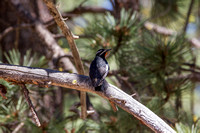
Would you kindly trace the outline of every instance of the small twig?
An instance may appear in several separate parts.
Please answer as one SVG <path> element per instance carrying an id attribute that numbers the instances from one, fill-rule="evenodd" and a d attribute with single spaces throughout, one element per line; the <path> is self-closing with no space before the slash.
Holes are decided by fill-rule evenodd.
<path id="1" fill-rule="evenodd" d="M 87 110 L 87 115 L 90 115 L 95 113 L 95 110 Z"/>
<path id="2" fill-rule="evenodd" d="M 136 96 L 136 93 L 131 94 L 133 95 L 129 95 L 132 97 Z"/>
<path id="3" fill-rule="evenodd" d="M 112 14 L 112 11 L 101 7 L 93 6 L 78 6 L 78 7 L 74 9 L 71 11 L 67 12 L 62 15 L 67 16 L 71 14 L 72 16 L 72 14 L 75 15 L 79 15 L 85 13 L 102 13 L 111 12 Z"/>
<path id="4" fill-rule="evenodd" d="M 183 63 L 183 65 L 188 66 L 191 68 L 193 68 L 195 70 L 199 70 L 200 72 L 200 67 L 193 63 L 194 64 L 187 63 Z"/>
<path id="5" fill-rule="evenodd" d="M 180 68 L 180 70 L 185 71 L 191 72 L 195 74 L 200 74 L 200 72 L 193 70 L 195 69 L 190 69 Z"/>
<path id="6" fill-rule="evenodd" d="M 87 0 L 83 0 L 79 5 L 78 8 L 81 7 L 83 7 L 83 5 L 86 1 L 87 3 Z"/>
<path id="7" fill-rule="evenodd" d="M 85 38 L 92 38 L 92 36 L 90 35 L 77 35 L 79 36 L 75 35 L 74 34 L 74 39 Z M 64 38 L 66 37 L 62 34 L 53 34 L 53 37 L 56 39 Z"/>
<path id="8" fill-rule="evenodd" d="M 12 132 L 12 133 L 16 133 L 19 132 L 20 129 L 24 126 L 24 122 L 21 122 L 20 124 L 16 126 L 16 127 Z"/>
<path id="9" fill-rule="evenodd" d="M 156 24 L 149 22 L 145 22 L 144 25 L 146 29 L 155 31 L 156 32 L 160 34 L 167 35 L 175 35 L 178 34 L 174 31 L 165 27 L 160 26 Z"/>
<path id="10" fill-rule="evenodd" d="M 185 24 L 183 30 L 184 34 L 186 31 L 187 27 L 189 20 L 189 19 L 192 9 L 194 2 L 194 0 L 191 0 L 190 5 L 188 10 Z"/>
<path id="11" fill-rule="evenodd" d="M 81 113 L 78 109 L 79 105 L 80 107 L 81 105 L 79 102 L 74 104 L 70 107 L 69 111 L 70 109 L 70 111 L 75 113 L 78 114 L 80 117 L 81 115 Z"/>
<path id="12" fill-rule="evenodd" d="M 41 123 L 38 117 L 34 107 L 31 100 L 29 96 L 29 92 L 25 85 L 24 84 L 20 84 L 20 85 L 22 89 L 26 100 L 29 105 L 29 107 L 31 110 L 32 114 L 37 126 L 40 127 L 41 125 Z"/>
<path id="13" fill-rule="evenodd" d="M 114 112 L 117 112 L 118 110 L 117 106 L 113 103 L 115 102 L 112 102 L 110 99 L 109 101 Z"/>
<path id="14" fill-rule="evenodd" d="M 114 10 L 115 2 L 114 4 L 113 0 L 109 0 L 112 5 L 112 6 Z"/>
<path id="15" fill-rule="evenodd" d="M 200 48 L 200 40 L 197 39 L 197 38 L 193 38 L 189 40 L 189 42 L 198 48 Z"/>
<path id="16" fill-rule="evenodd" d="M 61 14 L 57 9 L 52 2 L 47 0 L 43 0 L 44 2 L 47 6 L 49 10 L 57 24 L 60 28 L 62 31 L 62 32 L 65 36 L 68 42 L 73 55 L 76 67 L 79 74 L 84 75 L 84 71 L 83 66 L 78 50 L 76 46 L 75 40 L 73 39 L 78 37 L 74 37 L 74 36 L 67 25 L 64 21 L 62 16 L 61 15 Z M 81 116 L 84 120 L 87 116 L 86 105 L 86 94 L 85 92 L 81 92 L 80 96 L 81 102 Z"/>
<path id="17" fill-rule="evenodd" d="M 66 18 L 67 17 L 69 19 L 73 18 L 71 17 L 76 17 L 85 13 L 94 13 L 92 14 L 97 13 L 102 13 L 106 14 L 104 13 L 109 12 L 112 14 L 114 13 L 110 10 L 106 9 L 102 7 L 88 6 L 83 6 L 79 7 L 79 6 L 77 7 L 71 11 L 62 13 L 62 16 Z M 52 18 L 51 20 L 46 21 L 48 22 L 43 23 L 48 27 L 56 23 L 54 21 Z"/>

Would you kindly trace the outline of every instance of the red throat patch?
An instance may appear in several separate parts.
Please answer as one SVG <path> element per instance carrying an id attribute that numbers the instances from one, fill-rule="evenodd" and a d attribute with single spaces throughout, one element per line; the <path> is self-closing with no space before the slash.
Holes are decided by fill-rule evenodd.
<path id="1" fill-rule="evenodd" d="M 105 53 L 105 58 L 109 55 L 109 51 Z"/>

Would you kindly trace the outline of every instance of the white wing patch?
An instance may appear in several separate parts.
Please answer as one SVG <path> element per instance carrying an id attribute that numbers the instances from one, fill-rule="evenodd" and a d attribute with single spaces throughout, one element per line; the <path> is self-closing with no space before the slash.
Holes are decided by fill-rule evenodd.
<path id="1" fill-rule="evenodd" d="M 106 73 L 109 69 L 109 67 L 107 63 L 106 66 Z"/>

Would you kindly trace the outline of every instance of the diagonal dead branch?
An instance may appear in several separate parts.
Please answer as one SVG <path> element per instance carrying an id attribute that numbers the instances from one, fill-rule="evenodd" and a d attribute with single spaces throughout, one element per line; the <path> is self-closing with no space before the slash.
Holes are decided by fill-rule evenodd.
<path id="1" fill-rule="evenodd" d="M 191 0 L 187 14 L 186 20 L 185 24 L 183 28 L 183 31 L 185 34 L 189 20 L 190 15 L 192 10 L 192 8 L 194 4 L 194 0 Z"/>
<path id="2" fill-rule="evenodd" d="M 79 74 L 84 75 L 84 71 L 83 66 L 78 50 L 76 46 L 76 44 L 74 40 L 75 37 L 74 36 L 65 22 L 63 18 L 60 13 L 51 1 L 45 0 L 43 0 L 44 2 L 47 6 L 49 10 L 57 24 L 59 26 L 68 42 L 73 55 L 76 67 Z M 81 104 L 81 116 L 84 120 L 85 119 L 87 115 L 86 112 L 87 114 L 86 107 L 86 94 L 85 92 L 81 92 L 80 94 Z"/>
<path id="3" fill-rule="evenodd" d="M 20 84 L 20 85 L 22 89 L 26 100 L 32 113 L 32 114 L 37 126 L 40 127 L 41 125 L 41 123 L 38 117 L 34 107 L 31 100 L 29 96 L 29 92 L 25 85 L 26 84 Z"/>
<path id="4" fill-rule="evenodd" d="M 28 84 L 45 85 L 43 86 L 49 85 L 53 85 L 68 88 L 75 89 L 81 91 L 89 92 L 98 94 L 102 97 L 111 101 L 127 112 L 134 116 L 144 124 L 153 130 L 153 131 L 163 133 L 175 133 L 175 131 L 160 118 L 146 107 L 121 90 L 111 84 L 105 83 L 103 83 L 107 85 L 106 91 L 100 92 L 95 91 L 93 87 L 89 77 L 87 76 L 62 72 L 56 71 L 57 70 L 43 69 L 26 67 L 0 64 L 0 78 L 10 82 L 13 82 L 21 84 L 24 83 Z"/>

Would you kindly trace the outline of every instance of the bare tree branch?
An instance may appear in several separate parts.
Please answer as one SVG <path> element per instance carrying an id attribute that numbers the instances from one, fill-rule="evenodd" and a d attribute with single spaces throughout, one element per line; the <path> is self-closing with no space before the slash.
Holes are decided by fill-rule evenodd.
<path id="1" fill-rule="evenodd" d="M 76 46 L 76 44 L 74 40 L 74 36 L 65 22 L 63 18 L 60 13 L 51 1 L 45 0 L 43 0 L 44 2 L 47 6 L 49 10 L 57 24 L 60 28 L 62 31 L 62 32 L 65 36 L 68 42 L 73 55 L 76 67 L 79 74 L 84 75 L 84 70 L 83 66 L 78 50 Z M 84 120 L 87 116 L 86 103 L 86 94 L 85 92 L 81 92 L 80 94 L 81 104 L 81 116 Z"/>
<path id="2" fill-rule="evenodd" d="M 170 35 L 176 35 L 179 33 L 175 31 L 167 28 L 165 27 L 163 27 L 153 23 L 147 21 L 146 23 L 145 21 L 144 27 L 149 30 L 155 31 L 157 33 L 169 36 Z M 198 48 L 200 48 L 200 40 L 199 40 L 196 38 L 191 38 L 193 39 L 188 39 L 189 42 L 193 45 Z"/>
<path id="3" fill-rule="evenodd" d="M 153 131 L 161 133 L 175 133 L 175 131 L 160 118 L 155 114 L 143 105 L 121 90 L 114 86 L 105 82 L 104 84 L 107 86 L 104 92 L 97 91 L 99 92 L 95 91 L 93 87 L 89 77 L 83 75 L 73 74 L 61 72 L 55 70 L 45 69 L 34 68 L 10 65 L 0 64 L 0 78 L 5 80 L 9 82 L 13 82 L 21 84 L 33 84 L 46 86 L 53 85 L 68 88 L 75 89 L 81 91 L 89 92 L 98 94 L 102 97 L 111 101 L 127 112 L 131 114 L 141 121 L 144 124 L 153 130 Z"/>
<path id="4" fill-rule="evenodd" d="M 97 13 L 101 13 L 112 12 L 111 10 L 106 9 L 102 7 L 92 6 L 78 6 L 78 7 L 74 9 L 71 11 L 67 12 L 62 15 L 67 16 L 71 14 L 73 14 L 75 15 L 76 13 L 78 15 L 84 13 L 95 13 L 93 12 Z"/>
<path id="5" fill-rule="evenodd" d="M 20 124 L 16 126 L 16 127 L 12 132 L 12 133 L 16 133 L 19 132 L 20 129 L 24 126 L 24 122 L 21 122 Z"/>
<path id="6" fill-rule="evenodd" d="M 189 19 L 192 9 L 194 2 L 194 0 L 191 0 L 187 14 L 186 20 L 185 24 L 183 28 L 183 32 L 185 33 L 186 31 L 189 20 Z"/>
<path id="7" fill-rule="evenodd" d="M 172 30 L 165 27 L 160 26 L 156 24 L 149 22 L 145 22 L 144 24 L 145 28 L 149 29 L 147 30 L 152 30 L 160 34 L 167 35 L 167 36 L 175 34 L 178 34 L 176 32 Z"/>
<path id="8" fill-rule="evenodd" d="M 37 115 L 37 112 L 36 112 L 31 100 L 29 96 L 29 92 L 25 85 L 26 84 L 20 84 L 20 85 L 22 89 L 26 100 L 32 113 L 32 114 L 37 126 L 40 127 L 41 125 L 41 123 Z"/>

